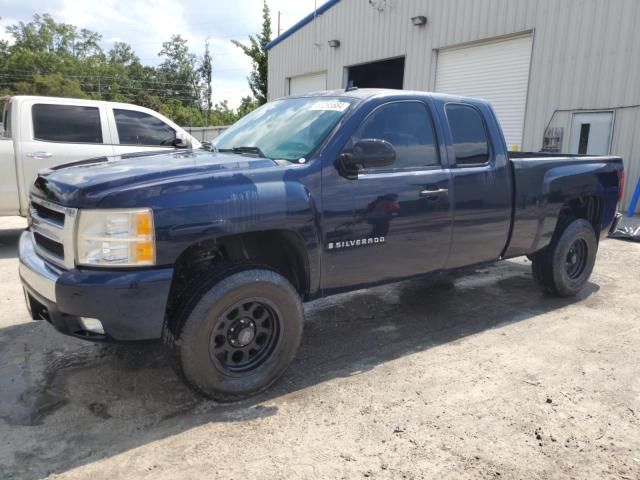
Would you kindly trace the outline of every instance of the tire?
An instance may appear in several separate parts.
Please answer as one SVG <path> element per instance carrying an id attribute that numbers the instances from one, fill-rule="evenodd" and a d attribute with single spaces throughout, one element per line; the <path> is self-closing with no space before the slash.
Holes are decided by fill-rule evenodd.
<path id="1" fill-rule="evenodd" d="M 564 297 L 575 296 L 586 284 L 592 272 L 595 262 L 598 245 L 595 233 L 591 224 L 583 219 L 568 219 L 558 229 L 549 246 L 534 255 L 532 262 L 532 271 L 534 279 L 548 292 L 557 296 Z"/>
<path id="2" fill-rule="evenodd" d="M 243 266 L 240 271 L 233 268 L 202 285 L 184 304 L 180 314 L 184 323 L 177 342 L 178 354 L 185 379 L 195 390 L 219 402 L 231 402 L 262 392 L 272 385 L 284 372 L 296 354 L 301 338 L 303 327 L 303 311 L 300 297 L 292 285 L 281 275 L 265 268 Z"/>

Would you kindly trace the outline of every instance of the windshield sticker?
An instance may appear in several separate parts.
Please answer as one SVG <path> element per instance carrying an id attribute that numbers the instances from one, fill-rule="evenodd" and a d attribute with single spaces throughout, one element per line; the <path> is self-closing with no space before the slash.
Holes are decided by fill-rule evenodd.
<path id="1" fill-rule="evenodd" d="M 331 100 L 333 101 L 324 101 L 318 102 L 312 105 L 311 110 L 314 111 L 334 111 L 343 112 L 349 107 L 350 103 L 346 102 Z"/>

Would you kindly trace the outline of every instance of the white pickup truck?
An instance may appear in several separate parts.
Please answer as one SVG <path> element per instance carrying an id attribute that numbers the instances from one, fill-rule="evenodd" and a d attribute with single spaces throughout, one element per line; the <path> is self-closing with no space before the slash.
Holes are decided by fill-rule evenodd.
<path id="1" fill-rule="evenodd" d="M 12 96 L 5 104 L 2 119 L 4 134 L 0 129 L 0 216 L 17 215 L 25 216 L 27 212 L 29 188 L 38 171 L 58 165 L 94 157 L 112 157 L 129 153 L 166 150 L 188 145 L 198 148 L 202 145 L 183 129 L 159 113 L 146 108 L 130 104 L 66 98 L 30 96 Z"/>

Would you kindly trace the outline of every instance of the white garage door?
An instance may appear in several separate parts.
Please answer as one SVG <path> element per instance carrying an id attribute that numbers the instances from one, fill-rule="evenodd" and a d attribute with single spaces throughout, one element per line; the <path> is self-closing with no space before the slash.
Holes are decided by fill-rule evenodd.
<path id="1" fill-rule="evenodd" d="M 446 49 L 439 52 L 436 75 L 436 92 L 483 98 L 491 103 L 501 124 L 509 149 L 521 149 L 532 46 L 532 35 L 513 39 L 459 48 Z"/>
<path id="2" fill-rule="evenodd" d="M 296 95 L 315 91 L 326 90 L 326 72 L 298 76 L 289 78 L 289 95 Z"/>

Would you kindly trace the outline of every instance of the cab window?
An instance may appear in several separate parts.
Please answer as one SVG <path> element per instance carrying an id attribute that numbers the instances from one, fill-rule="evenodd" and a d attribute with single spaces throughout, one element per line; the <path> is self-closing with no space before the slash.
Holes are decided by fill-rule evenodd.
<path id="1" fill-rule="evenodd" d="M 489 162 L 489 145 L 484 123 L 477 109 L 468 105 L 458 104 L 448 104 L 446 107 L 446 113 L 450 129 L 453 139 L 453 145 L 456 158 L 456 165 L 461 166 L 480 165 Z"/>
<path id="2" fill-rule="evenodd" d="M 158 118 L 143 112 L 124 109 L 113 109 L 120 144 L 125 145 L 166 146 L 174 146 L 176 138 L 176 131 L 171 127 Z"/>
<path id="3" fill-rule="evenodd" d="M 103 140 L 99 109 L 95 107 L 71 105 L 47 104 L 35 104 L 32 108 L 32 116 L 34 136 L 35 140 L 72 143 L 81 143 L 102 144 Z"/>
<path id="4" fill-rule="evenodd" d="M 396 151 L 396 162 L 388 167 L 380 167 L 385 170 L 394 169 L 415 169 L 438 165 L 439 159 L 432 120 L 425 106 L 419 102 L 398 102 L 384 105 L 373 112 L 363 123 L 352 140 L 352 145 L 359 140 L 366 139 L 380 139 L 389 142 Z"/>

